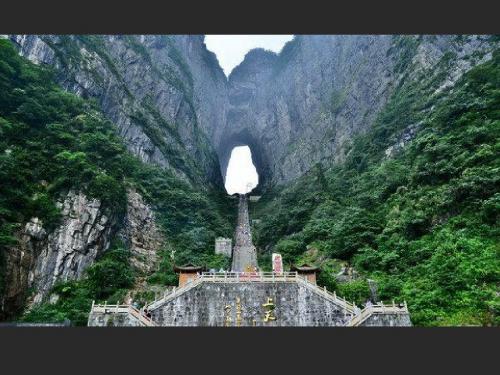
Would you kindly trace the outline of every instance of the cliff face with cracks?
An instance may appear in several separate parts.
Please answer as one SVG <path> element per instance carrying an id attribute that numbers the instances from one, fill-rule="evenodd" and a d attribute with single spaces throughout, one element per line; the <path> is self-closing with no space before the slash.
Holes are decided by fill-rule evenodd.
<path id="1" fill-rule="evenodd" d="M 61 86 L 80 95 L 96 98 L 106 114 L 117 126 L 129 149 L 143 160 L 168 167 L 187 180 L 220 184 L 226 170 L 232 148 L 239 145 L 249 145 L 263 185 L 282 184 L 301 176 L 317 163 L 329 164 L 343 161 L 353 137 L 369 128 L 404 76 L 412 77 L 420 70 L 432 70 L 444 57 L 449 56 L 451 62 L 446 75 L 440 77 L 442 90 L 453 85 L 463 73 L 491 56 L 492 43 L 487 36 L 409 36 L 401 37 L 388 35 L 320 36 L 298 36 L 286 45 L 280 54 L 257 49 L 249 52 L 242 63 L 226 79 L 213 53 L 207 50 L 202 36 L 17 36 L 10 37 L 19 47 L 21 53 L 36 63 L 55 66 Z"/>
<path id="2" fill-rule="evenodd" d="M 38 303 L 45 297 L 57 281 L 63 281 L 80 278 L 87 267 L 92 264 L 97 257 L 109 247 L 110 235 L 116 223 L 116 219 L 103 212 L 100 201 L 96 199 L 90 199 L 81 193 L 70 191 L 67 195 L 61 198 L 57 205 L 61 211 L 61 219 L 59 225 L 53 230 L 49 232 L 44 228 L 44 224 L 37 218 L 32 218 L 19 233 L 19 245 L 7 253 L 7 290 L 4 296 L 3 304 L 7 313 L 15 311 L 22 306 L 29 290 L 35 291 L 30 297 L 30 303 Z"/>
<path id="3" fill-rule="evenodd" d="M 123 225 L 118 234 L 131 253 L 130 263 L 138 271 L 144 273 L 148 273 L 155 270 L 158 259 L 158 252 L 165 242 L 165 237 L 161 230 L 155 221 L 155 214 L 151 207 L 147 204 L 139 193 L 133 190 L 128 190 L 128 198 L 127 211 Z"/>
<path id="4" fill-rule="evenodd" d="M 492 43 L 487 36 L 421 36 L 318 36 L 298 36 L 286 45 L 279 55 L 263 50 L 251 50 L 240 65 L 234 69 L 229 78 L 229 106 L 223 136 L 215 139 L 223 171 L 227 167 L 232 147 L 247 143 L 252 149 L 254 160 L 264 183 L 269 185 L 284 184 L 302 175 L 318 162 L 326 165 L 342 162 L 354 136 L 369 129 L 379 113 L 397 87 L 402 78 L 413 79 L 418 71 L 425 70 L 434 75 L 434 68 L 445 58 L 449 63 L 445 75 L 435 76 L 441 83 L 440 90 L 452 86 L 463 74 L 474 66 L 491 58 Z"/>
<path id="5" fill-rule="evenodd" d="M 93 98 L 98 102 L 104 114 L 115 124 L 129 151 L 146 163 L 156 164 L 171 171 L 178 177 L 202 190 L 211 185 L 222 188 L 222 179 L 217 159 L 209 138 L 219 123 L 225 121 L 226 91 L 226 79 L 213 54 L 205 48 L 202 36 L 100 36 L 12 35 L 8 37 L 17 47 L 20 54 L 37 64 L 53 67 L 57 81 L 65 89 L 85 98 Z M 2 304 L 6 317 L 20 310 L 27 296 L 31 294 L 30 302 L 39 302 L 46 296 L 55 282 L 80 278 L 88 266 L 109 247 L 112 236 L 117 233 L 131 252 L 131 263 L 141 274 L 155 270 L 158 251 L 166 241 L 156 222 L 153 210 L 137 191 L 129 191 L 126 214 L 123 220 L 109 216 L 98 201 L 88 199 L 81 193 L 71 192 L 61 200 L 62 224 L 49 232 L 37 218 L 32 218 L 18 234 L 19 244 L 10 249 L 6 257 L 5 295 Z"/>
<path id="6" fill-rule="evenodd" d="M 88 198 L 84 193 L 72 191 L 60 199 L 57 205 L 61 211 L 61 220 L 57 227 L 50 231 L 46 230 L 42 221 L 35 217 L 30 220 L 18 234 L 18 245 L 8 250 L 6 260 L 7 268 L 6 283 L 7 287 L 2 303 L 3 308 L 7 315 L 15 312 L 25 304 L 25 299 L 29 297 L 28 304 L 41 302 L 48 294 L 56 282 L 81 278 L 88 267 L 109 248 L 112 236 L 116 231 L 131 253 L 130 263 L 139 272 L 151 272 L 156 266 L 158 251 L 164 243 L 165 237 L 154 221 L 154 212 L 144 201 L 141 195 L 135 191 L 129 189 L 127 211 L 123 219 L 110 215 L 109 210 L 104 208 L 99 200 Z M 27 291 L 33 291 L 32 295 Z"/>
<path id="7" fill-rule="evenodd" d="M 13 35 L 9 38 L 17 45 L 21 54 L 37 64 L 46 64 L 55 68 L 58 82 L 67 90 L 84 97 L 96 98 L 105 114 L 117 127 L 129 150 L 147 163 L 153 163 L 170 169 L 178 176 L 190 182 L 219 184 L 221 180 L 217 159 L 209 139 L 210 135 L 224 119 L 227 99 L 225 89 L 226 79 L 213 54 L 204 47 L 203 36 L 99 36 Z"/>

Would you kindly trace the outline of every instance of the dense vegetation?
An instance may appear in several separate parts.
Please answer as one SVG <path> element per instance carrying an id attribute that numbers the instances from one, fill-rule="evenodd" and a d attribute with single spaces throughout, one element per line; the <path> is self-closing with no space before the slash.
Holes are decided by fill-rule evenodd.
<path id="1" fill-rule="evenodd" d="M 5 253 L 9 248 L 16 245 L 16 234 L 31 217 L 39 217 L 48 231 L 57 226 L 60 215 L 56 203 L 69 189 L 77 189 L 102 201 L 105 211 L 119 223 L 126 207 L 126 190 L 133 187 L 156 209 L 158 222 L 168 238 L 164 250 L 165 258 L 160 267 L 160 275 L 152 275 L 150 282 L 168 284 L 176 282 L 171 269 L 170 251 L 175 248 L 175 260 L 179 263 L 190 261 L 219 267 L 225 260 L 212 254 L 215 236 L 231 236 L 235 211 L 222 191 L 210 187 L 198 188 L 174 175 L 170 170 L 144 164 L 127 152 L 122 140 L 116 134 L 114 125 L 101 114 L 96 104 L 64 91 L 55 84 L 51 70 L 35 65 L 20 57 L 8 41 L 0 39 L 0 182 L 0 297 L 4 289 Z M 83 324 L 83 317 L 77 314 L 87 313 L 91 299 L 117 298 L 123 288 L 129 287 L 135 275 L 127 269 L 126 250 L 117 248 L 89 269 L 88 279 L 59 285 L 54 289 L 62 296 L 57 304 L 43 306 L 33 311 L 29 319 L 34 320 L 43 315 L 59 321 L 67 318 Z M 109 276 L 118 270 L 115 280 Z"/>
<path id="2" fill-rule="evenodd" d="M 374 279 L 378 287 L 378 298 L 385 301 L 407 301 L 414 325 L 498 325 L 500 269 L 498 220 L 500 211 L 499 181 L 500 177 L 500 53 L 496 51 L 492 60 L 476 67 L 459 80 L 453 89 L 437 90 L 450 61 L 450 55 L 445 55 L 434 73 L 424 72 L 412 79 L 405 77 L 369 132 L 355 139 L 343 164 L 330 168 L 316 167 L 295 183 L 264 196 L 252 210 L 253 217 L 262 219 L 255 232 L 257 243 L 263 252 L 265 262 L 272 248 L 282 253 L 286 262 L 316 262 L 322 265 L 320 283 L 335 289 L 349 299 L 362 304 L 371 295 L 366 279 Z M 352 264 L 362 277 L 350 283 L 340 285 L 334 277 L 342 261 Z M 393 155 L 386 155 L 385 151 L 400 140 L 403 133 L 415 131 L 414 139 L 400 150 L 394 148 Z M 409 59 L 405 54 L 405 61 L 397 68 L 403 70 Z"/>
<path id="3" fill-rule="evenodd" d="M 168 160 L 170 164 L 178 171 L 182 171 L 187 177 L 198 183 L 207 181 L 216 185 L 220 182 L 221 177 L 216 175 L 206 178 L 206 168 L 202 168 L 196 161 L 194 155 L 186 149 L 180 135 L 180 126 L 189 126 L 196 140 L 197 147 L 195 152 L 198 160 L 205 158 L 211 168 L 216 169 L 218 165 L 216 157 L 205 134 L 199 128 L 193 102 L 193 79 L 190 69 L 176 46 L 172 36 L 158 36 L 155 42 L 157 48 L 164 48 L 168 51 L 167 58 L 171 59 L 171 63 L 158 65 L 152 58 L 146 47 L 140 42 L 138 36 L 117 36 L 115 42 L 134 52 L 143 65 L 147 66 L 156 79 L 164 82 L 176 90 L 182 95 L 183 99 L 181 103 L 182 111 L 191 112 L 193 123 L 185 123 L 181 124 L 168 121 L 160 114 L 158 109 L 154 104 L 154 99 L 149 95 L 135 97 L 133 91 L 128 87 L 124 76 L 126 68 L 110 53 L 107 37 L 102 35 L 60 35 L 56 38 L 41 35 L 41 39 L 51 47 L 62 67 L 65 80 L 73 81 L 75 75 L 83 72 L 89 79 L 97 93 L 105 93 L 110 80 L 119 86 L 120 90 L 124 95 L 121 105 L 126 114 L 136 123 L 141 126 L 143 131 Z M 98 72 L 95 68 L 96 58 L 107 73 Z M 85 90 L 81 95 L 86 95 Z"/>

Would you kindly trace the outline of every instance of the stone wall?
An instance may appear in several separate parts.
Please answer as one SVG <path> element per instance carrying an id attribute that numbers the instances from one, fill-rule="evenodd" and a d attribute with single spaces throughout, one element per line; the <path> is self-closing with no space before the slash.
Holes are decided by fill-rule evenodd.
<path id="1" fill-rule="evenodd" d="M 351 326 L 352 314 L 340 304 L 332 301 L 321 292 L 305 284 L 293 281 L 285 282 L 224 282 L 206 280 L 185 289 L 182 293 L 148 308 L 152 315 L 152 322 L 146 325 L 161 326 L 197 326 L 234 327 L 243 326 L 277 327 L 281 326 L 302 327 L 313 326 L 320 327 Z M 145 326 L 134 315 L 110 306 L 106 313 L 101 309 L 93 309 L 89 316 L 88 326 Z M 389 306 L 386 312 L 375 312 L 356 326 L 375 327 L 407 327 L 412 326 L 409 314 L 406 310 L 391 311 Z"/>
<path id="2" fill-rule="evenodd" d="M 131 315 L 125 312 L 115 312 L 107 313 L 97 312 L 93 312 L 89 314 L 88 326 L 93 327 L 106 327 L 121 326 L 138 327 L 143 326 L 140 321 L 135 318 Z"/>
<path id="3" fill-rule="evenodd" d="M 374 314 L 368 317 L 365 321 L 360 324 L 360 326 L 369 327 L 382 327 L 380 326 L 389 327 L 402 327 L 400 326 L 407 327 L 412 326 L 409 314 L 401 314 L 403 313 L 395 314 L 388 313 L 384 314 Z"/>
<path id="4" fill-rule="evenodd" d="M 344 326 L 351 317 L 344 309 L 304 286 L 295 282 L 264 283 L 266 282 L 234 283 L 204 282 L 169 301 L 151 311 L 153 320 L 157 326 L 237 326 L 238 298 L 241 311 L 241 326 Z M 275 306 L 273 314 L 277 320 L 265 322 L 264 318 L 268 309 L 262 305 L 267 302 L 270 297 Z M 230 319 L 229 325 L 226 320 L 229 315 Z"/>

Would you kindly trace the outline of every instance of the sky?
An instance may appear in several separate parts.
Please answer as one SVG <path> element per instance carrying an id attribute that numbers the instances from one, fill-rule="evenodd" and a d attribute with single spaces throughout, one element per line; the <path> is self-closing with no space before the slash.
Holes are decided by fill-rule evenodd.
<path id="1" fill-rule="evenodd" d="M 251 152 L 249 146 L 239 146 L 234 148 L 233 148 L 227 169 L 225 186 L 227 192 L 231 195 L 235 193 L 246 193 L 253 189 L 258 183 L 258 175 L 256 169 L 251 160 Z M 251 185 L 250 189 L 246 186 L 249 182 Z"/>
<path id="2" fill-rule="evenodd" d="M 215 53 L 219 62 L 227 77 L 235 66 L 239 65 L 243 61 L 244 57 L 249 50 L 256 48 L 262 48 L 279 53 L 287 41 L 293 39 L 293 35 L 205 35 L 205 43 L 208 49 Z"/>

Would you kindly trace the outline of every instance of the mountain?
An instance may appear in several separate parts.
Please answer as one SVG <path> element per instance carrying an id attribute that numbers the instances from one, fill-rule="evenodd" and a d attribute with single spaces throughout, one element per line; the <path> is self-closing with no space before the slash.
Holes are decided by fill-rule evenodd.
<path id="1" fill-rule="evenodd" d="M 224 89 L 225 79 L 217 65 L 212 75 L 193 82 L 196 71 L 191 72 L 178 49 L 182 47 L 189 53 L 202 43 L 202 38 L 171 39 L 158 37 L 147 41 L 148 51 L 140 49 L 139 39 L 113 37 L 13 36 L 14 44 L 37 66 L 18 56 L 10 42 L 2 39 L 2 99 L 0 116 L 2 120 L 2 174 L 1 203 L 2 317 L 8 318 L 19 314 L 26 304 L 32 306 L 49 297 L 52 289 L 61 283 L 84 278 L 100 258 L 112 269 L 122 266 L 123 257 L 106 258 L 108 253 L 123 252 L 140 280 L 166 268 L 167 272 L 158 277 L 175 277 L 169 263 L 170 248 L 178 251 L 177 261 L 195 260 L 205 256 L 204 261 L 222 262 L 211 254 L 214 237 L 232 233 L 232 207 L 222 190 L 222 179 L 216 155 L 202 127 L 218 118 L 207 120 L 196 111 L 210 113 L 211 104 L 197 104 L 196 95 L 220 80 Z M 205 65 L 213 63 L 213 56 L 205 49 L 198 62 Z M 92 294 L 85 298 L 91 304 Z M 192 53 L 191 64 L 197 61 Z M 100 293 L 101 287 L 91 291 Z"/>
<path id="2" fill-rule="evenodd" d="M 499 218 L 498 193 L 500 160 L 498 151 L 499 129 L 499 53 L 496 39 L 485 37 L 449 37 L 397 37 L 391 53 L 400 57 L 394 63 L 391 75 L 396 78 L 386 83 L 387 93 L 375 65 L 372 73 L 364 78 L 375 83 L 381 94 L 367 94 L 368 83 L 348 91 L 339 110 L 340 120 L 329 125 L 335 131 L 332 142 L 329 134 L 321 131 L 322 121 L 316 122 L 308 136 L 293 144 L 297 150 L 285 156 L 288 175 L 300 170 L 300 165 L 317 162 L 298 178 L 280 184 L 263 195 L 253 210 L 253 217 L 261 221 L 254 232 L 263 263 L 270 262 L 271 252 L 279 252 L 288 263 L 307 262 L 321 265 L 321 283 L 358 304 L 375 297 L 387 301 L 404 299 L 408 301 L 413 323 L 421 326 L 498 325 L 498 287 L 500 265 L 498 256 Z M 361 276 L 346 283 L 338 275 L 345 266 L 353 267 Z M 317 139 L 319 154 L 310 139 Z M 366 115 L 358 116 L 358 111 L 364 111 Z M 329 153 L 321 160 L 321 152 Z M 381 108 L 373 114 L 370 109 Z"/>
<path id="3" fill-rule="evenodd" d="M 60 320 L 69 317 L 80 324 L 92 299 L 116 301 L 133 293 L 146 301 L 159 285 L 175 285 L 171 262 L 199 262 L 215 268 L 227 266 L 227 259 L 213 254 L 213 238 L 232 234 L 236 211 L 235 202 L 224 195 L 223 180 L 233 146 L 249 145 L 259 174 L 261 201 L 250 206 L 250 215 L 263 221 L 253 230 L 262 268 L 267 267 L 272 250 L 281 252 L 286 262 L 310 261 L 322 265 L 321 283 L 360 303 L 372 292 L 365 279 L 370 279 L 383 300 L 402 296 L 407 299 L 417 325 L 496 324 L 498 304 L 495 286 L 499 279 L 495 248 L 498 191 L 498 38 L 491 36 L 297 35 L 279 54 L 259 49 L 250 51 L 226 79 L 214 54 L 206 49 L 203 36 L 118 36 L 12 35 L 1 44 L 2 140 L 0 144 L 3 179 L 12 182 L 1 187 L 2 318 L 17 317 L 27 305 L 31 309 L 22 319 Z M 335 276 L 343 261 L 355 266 L 362 278 L 338 285 Z M 113 282 L 108 275 L 120 274 Z"/>
<path id="4" fill-rule="evenodd" d="M 447 75 L 437 78 L 443 87 L 451 85 L 466 71 L 476 64 L 491 58 L 491 44 L 487 36 L 472 36 L 460 39 L 454 36 L 372 36 L 366 35 L 344 36 L 317 36 L 297 36 L 287 44 L 279 55 L 263 50 L 255 50 L 248 53 L 242 63 L 234 69 L 229 78 L 229 106 L 224 137 L 218 141 L 221 164 L 226 166 L 230 154 L 221 150 L 230 150 L 233 145 L 246 144 L 253 146 L 259 173 L 273 185 L 283 184 L 301 176 L 317 163 L 325 165 L 342 162 L 354 136 L 367 131 L 402 81 L 414 77 L 422 70 L 435 72 L 439 63 L 446 54 L 451 64 L 447 68 Z M 472 54 L 481 55 L 481 58 L 469 59 Z"/>
<path id="5" fill-rule="evenodd" d="M 217 160 L 207 136 L 223 118 L 226 100 L 225 89 L 225 77 L 214 56 L 204 48 L 203 37 L 137 36 L 39 36 L 14 36 L 10 39 L 17 45 L 22 55 L 39 64 L 53 66 L 56 72 L 56 79 L 63 88 L 84 98 L 93 98 L 98 102 L 103 112 L 117 127 L 119 135 L 124 139 L 128 150 L 145 162 L 167 167 L 185 180 L 199 183 L 206 182 L 217 184 L 221 179 Z"/>

